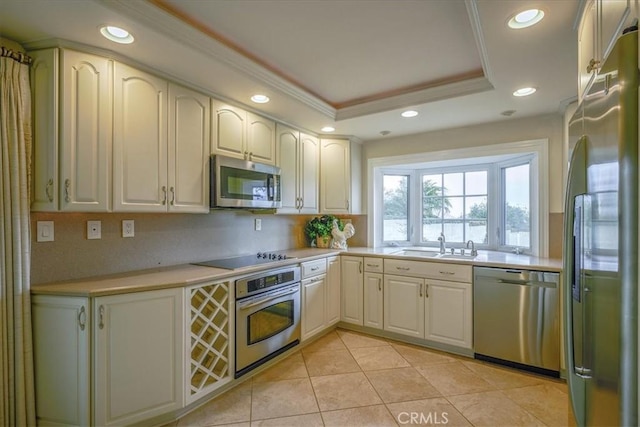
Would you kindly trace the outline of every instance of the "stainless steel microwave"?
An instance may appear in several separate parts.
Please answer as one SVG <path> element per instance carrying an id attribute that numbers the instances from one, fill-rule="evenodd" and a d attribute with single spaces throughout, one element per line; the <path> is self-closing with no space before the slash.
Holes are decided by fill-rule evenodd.
<path id="1" fill-rule="evenodd" d="M 258 209 L 277 208 L 281 207 L 280 174 L 280 167 L 218 155 L 212 155 L 210 161 L 210 208 L 243 208 Z"/>

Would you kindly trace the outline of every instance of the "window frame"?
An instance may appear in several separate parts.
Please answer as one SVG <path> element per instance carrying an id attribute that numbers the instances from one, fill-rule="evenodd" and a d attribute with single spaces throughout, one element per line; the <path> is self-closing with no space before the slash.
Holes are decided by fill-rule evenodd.
<path id="1" fill-rule="evenodd" d="M 415 169 L 407 165 L 434 165 L 434 170 L 437 166 L 450 165 L 455 162 L 466 165 L 473 164 L 473 159 L 482 159 L 494 158 L 492 163 L 500 163 L 495 158 L 512 159 L 531 156 L 530 179 L 530 187 L 532 232 L 530 253 L 535 256 L 548 257 L 549 203 L 549 139 L 540 139 L 437 151 L 429 151 L 386 157 L 368 158 L 367 166 L 368 219 L 368 239 L 370 247 L 406 245 L 407 242 L 382 242 L 381 224 L 380 217 L 382 201 L 380 189 L 382 178 L 382 169 L 408 172 Z M 488 241 L 496 241 L 495 226 L 491 221 L 491 215 L 488 219 L 489 234 Z M 498 201 L 488 202 L 488 209 L 497 209 Z M 415 215 L 416 203 L 410 213 Z M 500 250 L 496 245 L 489 250 Z M 420 166 L 419 169 L 432 169 Z M 494 193 L 500 189 L 493 189 Z M 410 242 L 413 245 L 415 239 Z M 506 251 L 509 247 L 503 247 Z"/>

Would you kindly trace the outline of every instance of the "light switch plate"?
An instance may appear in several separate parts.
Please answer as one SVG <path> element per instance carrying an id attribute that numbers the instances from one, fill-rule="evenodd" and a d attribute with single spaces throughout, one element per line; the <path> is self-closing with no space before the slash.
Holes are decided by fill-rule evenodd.
<path id="1" fill-rule="evenodd" d="M 262 220 L 260 218 L 256 218 L 254 223 L 254 227 L 255 231 L 261 231 L 262 227 Z"/>
<path id="2" fill-rule="evenodd" d="M 87 221 L 87 239 L 101 239 L 101 221 Z"/>
<path id="3" fill-rule="evenodd" d="M 54 221 L 37 221 L 37 242 L 43 242 L 54 241 Z"/>
<path id="4" fill-rule="evenodd" d="M 134 237 L 135 233 L 134 226 L 134 220 L 122 220 L 122 236 L 123 238 L 130 237 Z"/>

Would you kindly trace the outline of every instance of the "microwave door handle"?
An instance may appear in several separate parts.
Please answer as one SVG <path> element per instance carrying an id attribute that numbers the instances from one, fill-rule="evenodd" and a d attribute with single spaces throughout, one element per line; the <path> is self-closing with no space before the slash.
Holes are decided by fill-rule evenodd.
<path id="1" fill-rule="evenodd" d="M 273 200 L 274 194 L 274 190 L 273 186 L 274 184 L 273 175 L 268 175 L 267 178 L 267 190 L 268 198 L 269 200 Z"/>
<path id="2" fill-rule="evenodd" d="M 243 305 L 242 303 L 238 304 L 238 308 L 242 310 L 244 310 L 257 306 L 264 304 L 266 302 L 271 301 L 278 298 L 289 295 L 294 294 L 299 291 L 297 290 L 299 289 L 294 289 L 283 293 L 279 293 L 275 295 L 270 296 L 248 304 Z"/>

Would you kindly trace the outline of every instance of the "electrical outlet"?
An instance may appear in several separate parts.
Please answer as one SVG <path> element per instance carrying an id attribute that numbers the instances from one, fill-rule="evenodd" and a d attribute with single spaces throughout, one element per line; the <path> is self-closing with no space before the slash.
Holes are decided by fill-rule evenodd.
<path id="1" fill-rule="evenodd" d="M 37 242 L 43 242 L 54 241 L 54 221 L 37 221 Z"/>
<path id="2" fill-rule="evenodd" d="M 101 239 L 101 221 L 87 221 L 87 239 Z"/>
<path id="3" fill-rule="evenodd" d="M 122 236 L 123 238 L 130 237 L 134 237 L 135 233 L 134 228 L 134 220 L 122 220 Z"/>
<path id="4" fill-rule="evenodd" d="M 262 220 L 258 218 L 257 217 L 254 221 L 254 227 L 255 231 L 261 231 L 262 227 Z"/>

